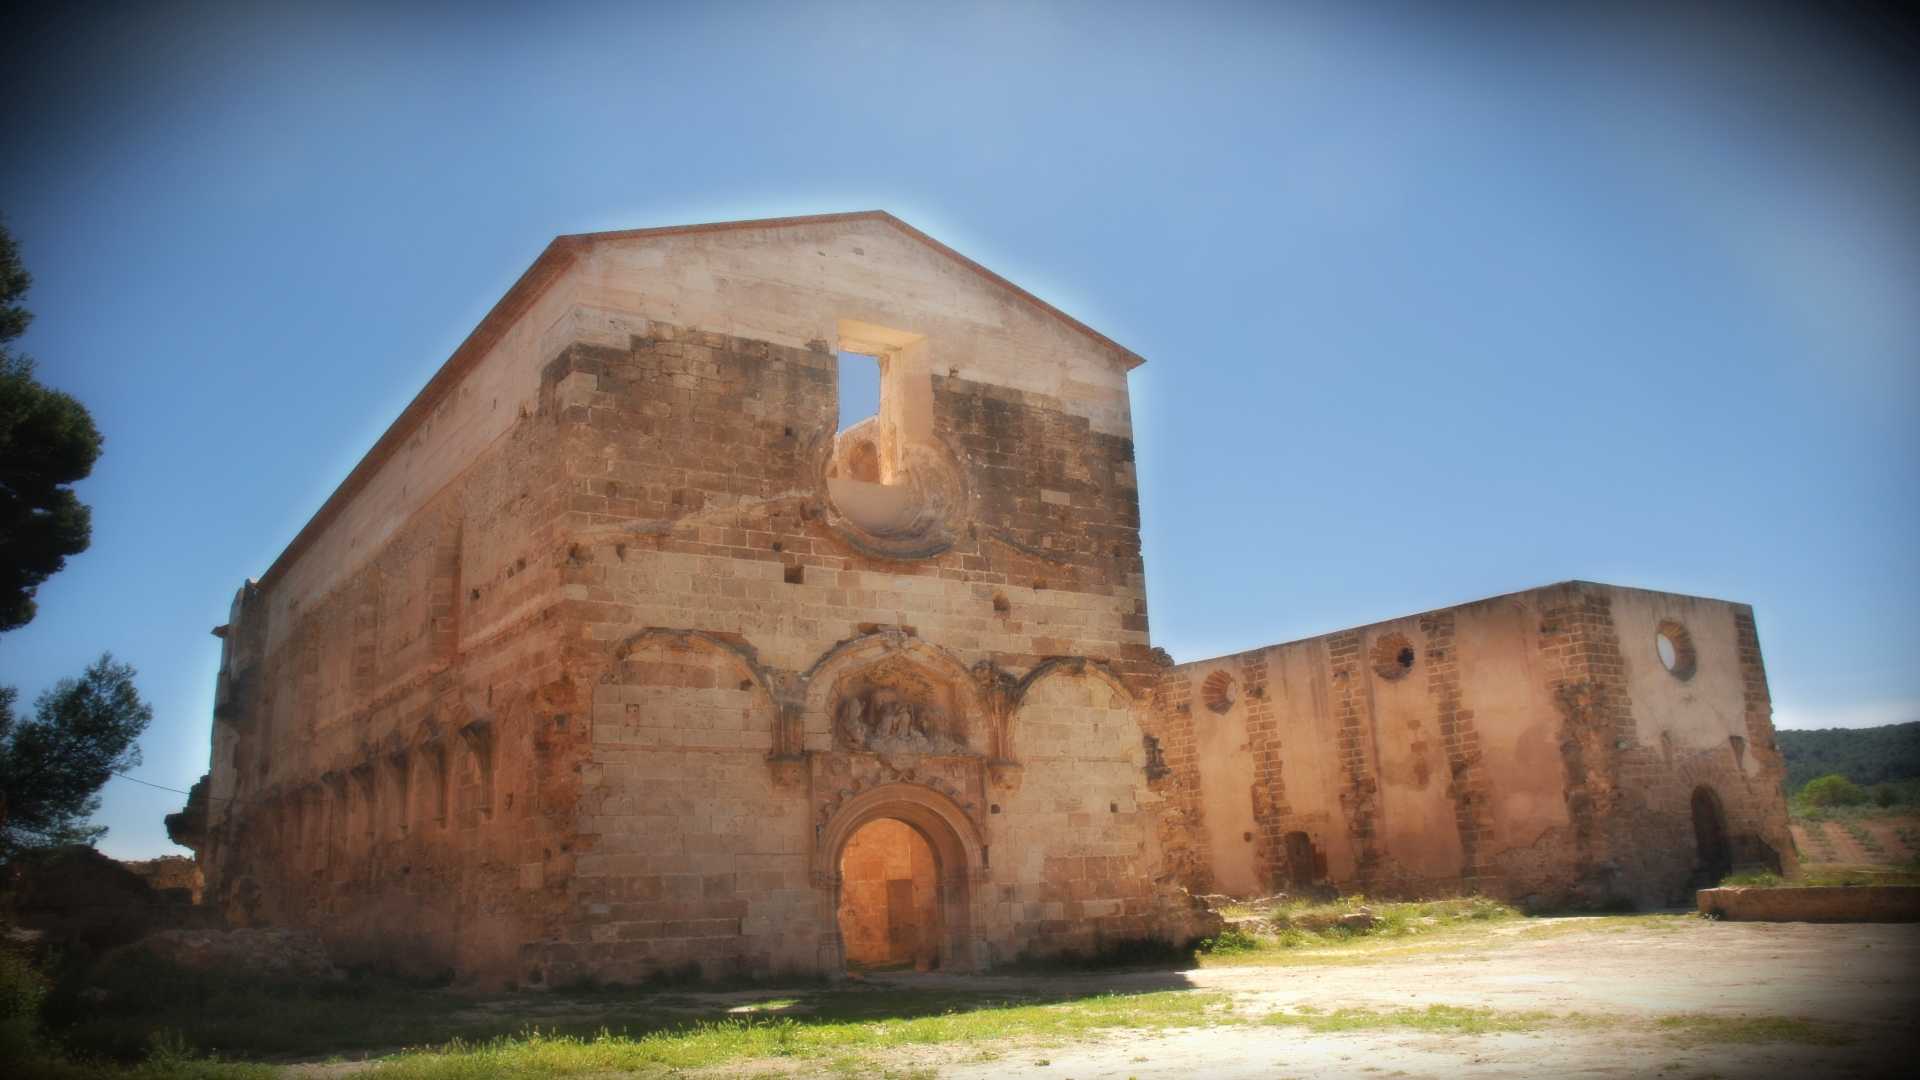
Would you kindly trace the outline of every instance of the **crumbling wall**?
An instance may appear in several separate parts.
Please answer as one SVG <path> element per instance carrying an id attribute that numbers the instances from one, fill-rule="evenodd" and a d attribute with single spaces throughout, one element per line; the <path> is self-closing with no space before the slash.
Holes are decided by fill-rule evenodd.
<path id="1" fill-rule="evenodd" d="M 828 347 L 796 348 L 628 317 L 624 345 L 580 343 L 561 350 L 545 375 L 564 428 L 562 456 L 571 477 L 561 616 L 572 626 L 563 661 L 591 711 L 592 764 L 582 772 L 578 863 L 566 925 L 526 954 L 548 979 L 631 978 L 696 962 L 709 973 L 838 970 L 841 952 L 831 858 L 820 840 L 854 796 L 877 785 L 907 784 L 935 793 L 984 838 L 981 866 L 943 868 L 964 877 L 968 966 L 1165 932 L 1168 881 L 1152 838 L 1162 801 L 1148 791 L 1143 695 L 1159 667 L 1146 644 L 1131 445 L 1041 395 L 957 378 L 967 351 L 929 336 L 930 428 L 912 434 L 955 498 L 947 530 L 909 538 L 922 547 L 900 552 L 837 517 L 827 478 L 835 465 L 836 357 Z"/>
<path id="2" fill-rule="evenodd" d="M 1543 907 L 1673 904 L 1714 867 L 1696 837 L 1693 803 L 1716 806 L 1729 845 L 1728 864 L 1791 864 L 1779 760 L 1751 609 L 1725 602 L 1573 582 L 1168 670 L 1157 697 L 1157 722 L 1177 746 L 1203 723 L 1171 703 L 1202 694 L 1225 673 L 1250 689 L 1233 697 L 1228 712 L 1246 712 L 1253 806 L 1264 842 L 1253 847 L 1258 892 L 1298 886 L 1313 879 L 1388 896 L 1480 892 Z M 1247 763 L 1215 760 L 1192 765 L 1203 782 L 1244 784 Z M 1655 648 L 1660 632 L 1683 637 L 1682 654 L 1670 668 Z M 1208 808 L 1239 795 L 1206 791 Z"/>
<path id="3" fill-rule="evenodd" d="M 204 827 L 192 816 L 210 896 L 238 921 L 314 926 L 351 951 L 504 979 L 636 978 L 697 963 L 707 975 L 840 970 L 841 846 L 869 820 L 903 821 L 927 836 L 939 866 L 939 963 L 958 968 L 1186 933 L 1199 924 L 1180 891 L 1356 888 L 1389 895 L 1480 891 L 1541 904 L 1660 901 L 1708 870 L 1693 823 L 1700 806 L 1731 861 L 1791 862 L 1764 673 L 1748 608 L 1574 582 L 1171 669 L 1149 641 L 1125 372 L 1139 359 L 895 222 L 859 216 L 561 239 L 515 287 L 258 584 L 241 589 L 225 637 Z M 883 372 L 881 415 L 839 433 L 835 385 L 840 349 L 875 354 Z M 1669 622 L 1684 632 L 1684 672 L 1647 651 Z"/>
<path id="4" fill-rule="evenodd" d="M 141 877 L 156 893 L 176 895 L 189 903 L 200 903 L 204 883 L 203 876 L 195 860 L 186 856 L 163 856 L 145 860 L 125 861 L 122 865 Z"/>
<path id="5" fill-rule="evenodd" d="M 230 643 L 249 642 L 226 707 L 216 719 L 217 817 L 201 855 L 210 899 L 238 924 L 316 928 L 351 962 L 366 960 L 415 971 L 454 969 L 511 975 L 521 939 L 538 932 L 557 903 L 544 886 L 550 868 L 564 881 L 572 830 L 565 697 L 551 608 L 557 597 L 559 471 L 552 461 L 557 418 L 531 411 L 468 462 L 458 481 L 430 495 L 344 574 L 285 574 L 254 585 L 240 618 L 226 628 Z M 331 582 L 316 595 L 287 595 L 301 580 Z"/>
<path id="6" fill-rule="evenodd" d="M 1571 904 L 1682 904 L 1693 889 L 1737 864 L 1791 870 L 1795 861 L 1785 813 L 1783 762 L 1774 744 L 1764 673 L 1751 609 L 1734 603 L 1574 582 L 1548 591 L 1541 613 L 1542 654 L 1549 658 L 1549 683 L 1561 720 L 1561 748 L 1569 826 L 1563 845 L 1549 856 L 1561 865 L 1557 872 L 1528 866 L 1541 894 Z M 1715 806 L 1731 849 L 1721 867 L 1705 865 L 1694 822 L 1694 797 L 1701 792 Z M 1670 667 L 1658 653 L 1661 633 L 1674 632 L 1683 646 Z"/>
<path id="7" fill-rule="evenodd" d="M 1196 920 L 1161 861 L 1161 767 L 1145 702 L 1162 662 L 1149 647 L 1124 373 L 1137 359 L 895 222 L 859 217 L 557 240 L 260 581 L 241 590 L 226 636 L 203 860 L 212 898 L 238 921 L 319 928 L 348 960 L 367 955 L 499 980 L 631 979 L 697 963 L 707 975 L 840 969 L 838 844 L 867 818 L 912 821 L 939 852 L 940 961 L 955 968 L 1190 929 Z M 836 433 L 836 347 L 876 352 L 888 376 L 868 462 Z"/>
<path id="8" fill-rule="evenodd" d="M 1148 710 L 1142 720 L 1145 767 L 1150 790 L 1162 800 L 1162 812 L 1158 815 L 1156 839 L 1164 857 L 1164 874 L 1197 895 L 1214 893 L 1210 834 L 1200 799 L 1202 783 L 1191 720 L 1194 685 L 1188 678 L 1157 678 Z"/>

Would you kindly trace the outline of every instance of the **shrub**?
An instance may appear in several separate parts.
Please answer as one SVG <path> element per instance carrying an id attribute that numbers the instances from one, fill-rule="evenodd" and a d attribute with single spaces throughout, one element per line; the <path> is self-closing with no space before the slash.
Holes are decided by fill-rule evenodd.
<path id="1" fill-rule="evenodd" d="M 46 981 L 20 950 L 0 944 L 0 1060 L 22 1061 L 30 1057 L 36 1046 L 42 1004 L 47 991 Z"/>
<path id="2" fill-rule="evenodd" d="M 1199 947 L 1200 952 L 1207 955 L 1220 955 L 1246 953 L 1259 950 L 1260 944 L 1258 939 L 1252 934 L 1237 928 L 1228 928 L 1216 936 L 1202 941 Z"/>
<path id="3" fill-rule="evenodd" d="M 1854 806 L 1867 801 L 1867 793 L 1841 774 L 1829 774 L 1808 782 L 1801 792 L 1801 798 L 1811 806 L 1821 807 Z"/>

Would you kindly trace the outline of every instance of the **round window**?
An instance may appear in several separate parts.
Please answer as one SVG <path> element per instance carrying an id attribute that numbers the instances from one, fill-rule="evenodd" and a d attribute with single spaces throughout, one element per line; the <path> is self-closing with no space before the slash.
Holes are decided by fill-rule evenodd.
<path id="1" fill-rule="evenodd" d="M 1212 712 L 1224 714 L 1231 709 L 1237 698 L 1235 683 L 1229 672 L 1216 670 L 1203 681 L 1201 688 L 1202 703 Z"/>
<path id="2" fill-rule="evenodd" d="M 1395 680 L 1405 677 L 1412 669 L 1416 661 L 1416 652 L 1411 642 L 1404 634 L 1394 632 L 1382 636 L 1376 640 L 1370 652 L 1371 665 L 1376 674 L 1384 679 Z"/>
<path id="3" fill-rule="evenodd" d="M 1683 625 L 1672 619 L 1659 623 L 1654 636 L 1654 642 L 1656 653 L 1663 667 L 1676 678 L 1685 681 L 1693 676 L 1697 668 L 1696 653 L 1689 633 Z"/>

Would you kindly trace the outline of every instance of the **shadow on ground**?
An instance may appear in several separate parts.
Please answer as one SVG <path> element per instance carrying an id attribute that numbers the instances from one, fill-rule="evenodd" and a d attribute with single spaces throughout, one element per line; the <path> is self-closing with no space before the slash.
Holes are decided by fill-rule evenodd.
<path id="1" fill-rule="evenodd" d="M 1052 979 L 1010 977 L 982 987 L 968 977 L 893 972 L 846 979 L 655 987 L 594 986 L 476 995 L 363 974 L 333 983 L 221 980 L 158 965 L 120 972 L 111 985 L 57 990 L 46 1011 L 48 1033 L 72 1054 L 130 1062 L 140 1060 L 161 1042 L 230 1060 L 295 1062 L 441 1046 L 459 1040 L 469 1044 L 536 1031 L 546 1035 L 588 1037 L 604 1033 L 632 1038 L 694 1030 L 721 1021 L 780 1021 L 803 1026 L 922 1018 L 1192 988 L 1190 979 L 1169 967 L 1048 968 Z"/>

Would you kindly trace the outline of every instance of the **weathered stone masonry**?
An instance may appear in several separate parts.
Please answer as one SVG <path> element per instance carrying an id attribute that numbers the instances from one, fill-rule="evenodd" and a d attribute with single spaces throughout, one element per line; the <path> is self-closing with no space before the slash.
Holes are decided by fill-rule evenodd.
<path id="1" fill-rule="evenodd" d="M 1672 903 L 1734 865 L 1791 866 L 1794 860 L 1754 620 L 1742 604 L 1573 582 L 1169 670 L 1157 695 L 1159 725 L 1178 746 L 1193 743 L 1195 726 L 1234 725 L 1245 712 L 1248 751 L 1259 763 L 1250 783 L 1252 832 L 1239 833 L 1231 759 L 1184 757 L 1175 764 L 1174 809 L 1213 842 L 1205 873 L 1188 873 L 1191 886 L 1265 892 L 1313 885 L 1393 896 L 1480 892 L 1545 907 Z M 1217 716 L 1177 706 L 1181 685 L 1197 686 L 1224 673 L 1263 690 Z M 1680 645 L 1670 663 L 1660 655 L 1662 634 Z"/>
<path id="2" fill-rule="evenodd" d="M 885 214 L 857 214 L 560 238 L 540 257 L 257 583 L 241 588 L 225 627 L 201 863 L 208 897 L 236 921 L 318 928 L 347 957 L 495 980 L 633 979 L 696 965 L 707 974 L 842 971 L 850 960 L 974 970 L 1017 957 L 1195 935 L 1211 925 L 1185 890 L 1248 893 L 1335 885 L 1387 893 L 1481 891 L 1550 903 L 1660 900 L 1720 863 L 1791 860 L 1752 612 L 1736 605 L 1575 583 L 1175 668 L 1149 642 L 1126 376 L 1135 355 Z M 845 352 L 875 356 L 883 375 L 879 414 L 839 431 L 838 366 Z M 1652 653 L 1656 630 L 1681 646 L 1670 665 Z"/>
<path id="3" fill-rule="evenodd" d="M 1138 359 L 882 214 L 563 240 L 549 251 L 268 574 L 242 591 L 228 628 L 212 782 L 216 818 L 202 853 L 214 895 L 236 919 L 313 926 L 368 956 L 521 981 L 629 977 L 696 964 L 709 973 L 841 970 L 841 854 L 868 821 L 903 822 L 926 841 L 939 867 L 937 926 L 917 928 L 949 969 L 1146 937 L 1183 938 L 1202 925 L 1160 855 L 1162 799 L 1148 781 L 1150 697 L 1161 666 L 1148 646 L 1124 371 Z M 880 416 L 836 433 L 838 349 L 878 354 L 886 372 Z"/>

